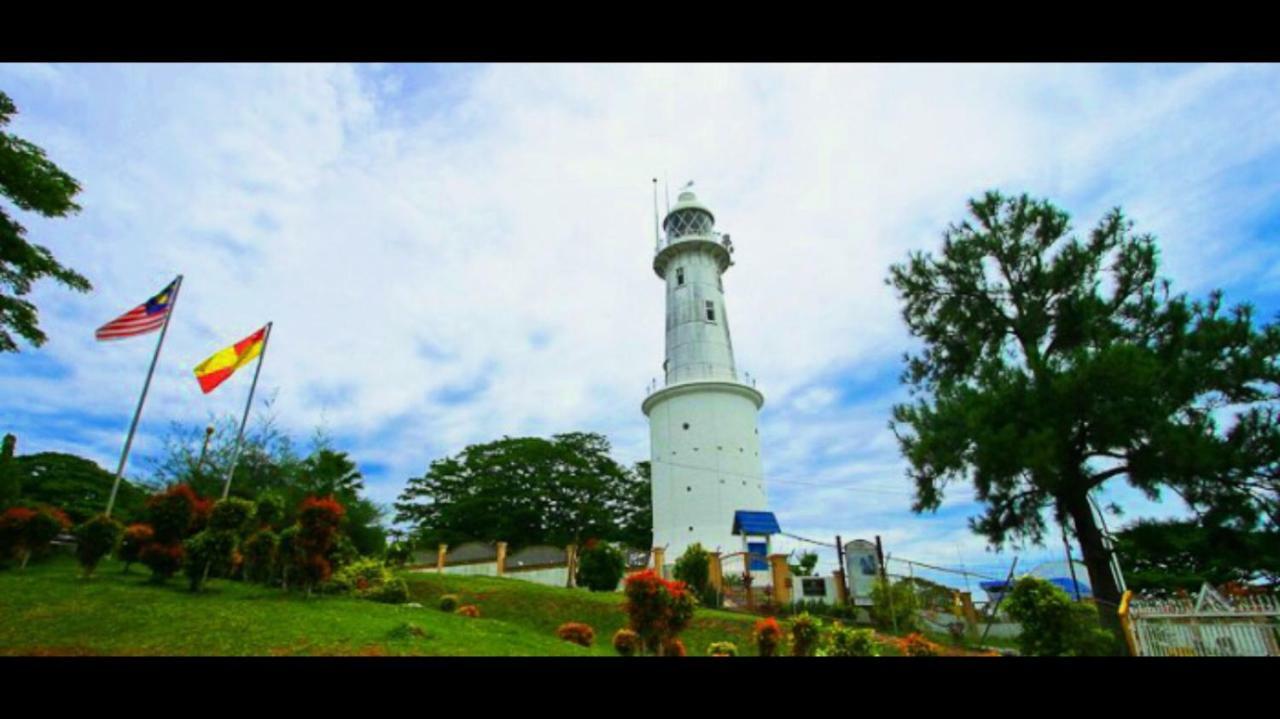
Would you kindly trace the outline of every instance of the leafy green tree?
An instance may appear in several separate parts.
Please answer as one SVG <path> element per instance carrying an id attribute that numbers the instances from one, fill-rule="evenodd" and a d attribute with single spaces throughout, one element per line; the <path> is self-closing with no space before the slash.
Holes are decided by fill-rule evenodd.
<path id="1" fill-rule="evenodd" d="M 506 541 L 513 547 L 544 543 L 562 546 L 589 538 L 613 541 L 623 540 L 620 528 L 634 510 L 634 475 L 610 458 L 607 438 L 597 434 L 572 433 L 556 435 L 550 439 L 505 437 L 490 443 L 468 446 L 456 456 L 433 461 L 424 476 L 410 479 L 397 504 L 395 521 L 413 524 L 421 547 L 443 542 L 454 544 L 473 540 Z"/>
<path id="2" fill-rule="evenodd" d="M 624 483 L 621 519 L 617 540 L 628 547 L 649 550 L 653 545 L 652 526 L 651 464 L 647 461 L 636 462 L 628 478 Z"/>
<path id="3" fill-rule="evenodd" d="M 14 456 L 16 445 L 16 437 L 12 434 L 6 434 L 0 447 L 0 511 L 16 504 L 21 496 L 21 486 L 14 462 Z"/>
<path id="4" fill-rule="evenodd" d="M 873 584 L 871 595 L 872 605 L 869 609 L 871 620 L 882 630 L 894 630 L 900 632 L 917 631 L 920 627 L 920 599 L 909 582 L 905 579 L 890 583 L 878 578 Z"/>
<path id="5" fill-rule="evenodd" d="M 44 452 L 16 457 L 12 461 L 12 470 L 17 481 L 21 483 L 23 502 L 41 503 L 62 508 L 76 524 L 80 524 L 104 511 L 114 482 L 114 475 L 91 460 L 65 453 Z M 142 519 L 148 494 L 146 489 L 122 478 L 113 511 L 114 516 L 124 522 Z"/>
<path id="6" fill-rule="evenodd" d="M 814 570 L 819 558 L 817 554 L 813 552 L 806 551 L 801 553 L 797 563 L 788 565 L 792 574 L 798 577 L 805 577 L 814 576 Z"/>
<path id="7" fill-rule="evenodd" d="M 1060 588 L 1045 580 L 1033 577 L 1023 577 L 1017 581 L 1003 603 L 1010 617 L 1023 626 L 1018 637 L 1019 652 L 1029 656 L 1104 656 L 1116 654 L 1119 647 L 1115 637 L 1100 627 L 1097 613 L 1084 604 L 1075 602 Z"/>
<path id="8" fill-rule="evenodd" d="M 586 542 L 578 558 L 576 577 L 577 585 L 596 592 L 616 590 L 625 571 L 625 557 L 621 551 L 608 543 L 591 540 Z"/>
<path id="9" fill-rule="evenodd" d="M 1142 520 L 1116 534 L 1116 549 L 1129 589 L 1143 594 L 1168 596 L 1181 590 L 1194 594 L 1205 581 L 1216 587 L 1231 582 L 1245 584 L 1261 583 L 1276 586 L 1280 581 L 1280 531 L 1240 528 L 1189 521 L 1158 521 Z"/>
<path id="10" fill-rule="evenodd" d="M 1280 495 L 1280 442 L 1275 403 L 1280 375 L 1280 326 L 1257 327 L 1249 304 L 1224 312 L 1219 292 L 1203 303 L 1170 294 L 1168 281 L 1157 281 L 1157 250 L 1153 236 L 1131 234 L 1131 224 L 1118 209 L 1108 213 L 1084 241 L 1071 236 L 1068 215 L 1046 201 L 990 193 L 969 203 L 973 217 L 946 230 L 941 256 L 915 251 L 906 263 L 892 266 L 889 281 L 904 303 L 903 318 L 924 349 L 908 357 L 904 377 L 915 399 L 895 407 L 892 424 L 915 484 L 914 512 L 938 509 L 948 483 L 971 482 L 986 513 L 970 520 L 971 527 L 997 547 L 1013 539 L 1042 544 L 1048 514 L 1071 525 L 1107 626 L 1118 633 L 1115 611 L 1119 596 L 1088 492 L 1119 476 L 1154 499 L 1166 488 L 1177 493 L 1190 505 L 1247 523 L 1262 517 L 1274 524 Z"/>
<path id="11" fill-rule="evenodd" d="M 0 352 L 17 352 L 18 346 L 11 330 L 37 348 L 48 338 L 38 327 L 38 313 L 34 304 L 22 298 L 30 293 L 35 282 L 47 276 L 74 290 L 87 293 L 91 288 L 89 281 L 75 271 L 60 264 L 48 249 L 27 242 L 25 229 L 0 206 Z M 64 217 L 81 209 L 72 199 L 81 189 L 77 181 L 50 161 L 40 147 L 0 129 L 0 193 L 21 210 L 35 212 L 46 217 Z M 6 127 L 17 112 L 16 106 L 5 93 L 0 92 L 0 128 Z"/>

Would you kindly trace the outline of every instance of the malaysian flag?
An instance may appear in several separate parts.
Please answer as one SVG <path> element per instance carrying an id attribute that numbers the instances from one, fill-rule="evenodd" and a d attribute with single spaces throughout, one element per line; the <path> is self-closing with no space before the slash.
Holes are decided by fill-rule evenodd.
<path id="1" fill-rule="evenodd" d="M 178 280 L 176 279 L 161 291 L 142 304 L 99 328 L 95 333 L 97 340 L 109 340 L 125 338 L 152 332 L 162 327 L 172 306 Z"/>

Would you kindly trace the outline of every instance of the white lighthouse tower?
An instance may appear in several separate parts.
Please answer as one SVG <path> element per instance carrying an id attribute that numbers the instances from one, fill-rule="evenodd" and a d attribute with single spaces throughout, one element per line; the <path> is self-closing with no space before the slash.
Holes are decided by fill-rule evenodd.
<path id="1" fill-rule="evenodd" d="M 691 544 L 698 542 L 707 550 L 728 554 L 751 551 L 753 569 L 762 569 L 769 542 L 759 527 L 761 517 L 777 531 L 772 515 L 767 515 L 757 418 L 764 399 L 748 375 L 739 375 L 734 359 L 722 275 L 733 264 L 730 238 L 715 231 L 713 213 L 687 188 L 664 217 L 652 269 L 666 283 L 666 334 L 663 380 L 653 382 L 641 407 L 650 424 L 654 544 L 665 549 L 666 564 L 670 564 Z M 737 519 L 750 516 L 755 526 L 739 528 Z"/>

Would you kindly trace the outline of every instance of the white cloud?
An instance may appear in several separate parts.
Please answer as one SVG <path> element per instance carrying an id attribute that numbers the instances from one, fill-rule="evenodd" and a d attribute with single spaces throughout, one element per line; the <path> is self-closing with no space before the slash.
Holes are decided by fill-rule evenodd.
<path id="1" fill-rule="evenodd" d="M 765 465 L 784 525 L 858 532 L 896 510 L 880 531 L 922 553 L 973 540 L 961 523 L 909 519 L 902 467 L 886 425 L 894 394 L 841 405 L 840 386 L 891 376 L 908 341 L 884 276 L 911 248 L 936 248 L 942 228 L 963 215 L 965 199 L 991 186 L 1049 195 L 1074 212 L 1082 230 L 1117 203 L 1162 238 L 1169 269 L 1179 283 L 1196 288 L 1275 265 L 1273 247 L 1229 253 L 1278 186 L 1274 168 L 1247 188 L 1232 172 L 1277 152 L 1280 105 L 1273 67 L 931 66 L 502 65 L 489 67 L 197 66 L 9 66 L 0 77 L 22 112 L 14 125 L 84 183 L 83 214 L 67 220 L 29 222 L 31 233 L 95 281 L 95 293 L 79 297 L 46 282 L 35 294 L 50 341 L 38 354 L 72 368 L 69 378 L 33 375 L 31 355 L 2 358 L 3 424 L 32 423 L 31 451 L 67 445 L 33 426 L 84 411 L 100 419 L 75 445 L 110 467 L 150 354 L 149 339 L 97 346 L 91 330 L 184 271 L 187 279 L 144 422 L 143 453 L 172 419 L 203 421 L 208 413 L 238 413 L 250 380 L 239 376 L 208 397 L 199 394 L 189 369 L 211 352 L 275 320 L 262 384 L 280 389 L 278 408 L 285 426 L 304 437 L 321 419 L 350 442 L 357 458 L 389 468 L 372 490 L 384 502 L 433 458 L 494 436 L 589 429 L 606 432 L 628 462 L 648 455 L 641 392 L 662 361 L 662 287 L 651 271 L 650 177 L 693 180 L 739 248 L 725 281 L 739 365 L 758 377 L 767 400 L 762 426 Z M 788 482 L 851 484 L 875 491 L 826 490 Z M 119 417 L 118 434 L 101 424 Z"/>

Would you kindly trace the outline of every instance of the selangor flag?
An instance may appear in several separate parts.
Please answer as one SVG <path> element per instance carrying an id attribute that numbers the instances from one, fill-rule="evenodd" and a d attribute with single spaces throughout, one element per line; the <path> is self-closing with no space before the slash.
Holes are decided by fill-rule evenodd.
<path id="1" fill-rule="evenodd" d="M 100 341 L 126 338 L 151 332 L 162 327 L 170 311 L 178 280 L 174 281 L 144 303 L 97 329 L 95 333 L 96 339 Z"/>
<path id="2" fill-rule="evenodd" d="M 216 352 L 193 369 L 204 394 L 208 394 L 238 369 L 246 365 L 261 354 L 265 340 L 266 326 L 233 345 Z"/>

